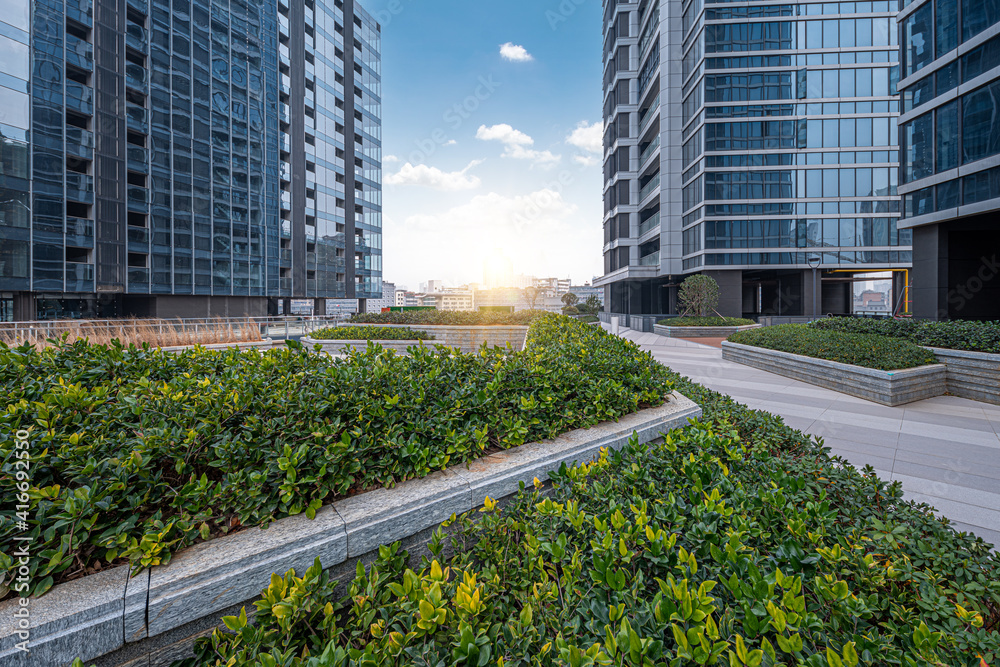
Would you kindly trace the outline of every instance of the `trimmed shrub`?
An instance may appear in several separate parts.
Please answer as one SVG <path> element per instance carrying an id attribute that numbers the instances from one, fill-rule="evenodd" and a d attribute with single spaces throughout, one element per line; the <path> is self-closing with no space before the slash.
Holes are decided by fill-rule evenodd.
<path id="1" fill-rule="evenodd" d="M 265 352 L 191 350 L 175 355 L 146 347 L 92 346 L 80 341 L 43 350 L 0 346 L 0 387 L 5 398 L 0 416 L 1 495 L 9 499 L 18 498 L 17 482 L 27 476 L 27 531 L 16 531 L 16 503 L 0 506 L 0 579 L 9 581 L 17 570 L 15 536 L 32 538 L 31 593 L 40 595 L 57 582 L 126 562 L 137 568 L 166 563 L 177 550 L 243 526 L 265 526 L 277 518 L 304 513 L 311 517 L 325 503 L 378 486 L 389 486 L 483 456 L 488 449 L 504 449 L 608 421 L 664 401 L 673 388 L 668 371 L 628 342 L 571 319 L 549 314 L 533 322 L 525 351 L 485 347 L 475 354 L 415 347 L 408 358 L 374 346 L 341 359 L 310 353 L 300 344 Z M 30 473 L 20 477 L 15 432 L 29 430 Z"/>
<path id="2" fill-rule="evenodd" d="M 353 326 L 321 329 L 308 335 L 315 340 L 408 340 L 431 340 L 435 338 L 432 334 L 422 331 L 409 328 L 399 328 L 370 326 Z"/>
<path id="3" fill-rule="evenodd" d="M 513 312 L 483 311 L 451 311 L 421 310 L 413 311 L 359 314 L 353 316 L 350 321 L 354 323 L 377 324 L 474 326 L 507 325 L 528 325 L 536 318 L 547 313 L 535 310 Z"/>
<path id="4" fill-rule="evenodd" d="M 844 317 L 822 319 L 811 323 L 810 327 L 817 329 L 882 335 L 906 340 L 922 346 L 999 354 L 1000 350 L 1000 322 L 957 321 L 941 322 L 925 322 L 908 319 L 873 319 Z"/>
<path id="5" fill-rule="evenodd" d="M 757 324 L 753 320 L 740 318 L 704 317 L 681 317 L 677 318 L 670 318 L 659 321 L 657 324 L 665 326 L 680 327 L 734 327 L 747 326 Z"/>
<path id="6" fill-rule="evenodd" d="M 903 501 L 899 483 L 885 484 L 868 467 L 861 473 L 773 416 L 755 411 L 678 377 L 676 387 L 704 405 L 704 422 L 671 434 L 653 448 L 633 444 L 620 453 L 606 453 L 596 462 L 555 472 L 551 491 L 530 487 L 502 509 L 488 498 L 482 511 L 458 518 L 450 535 L 437 530 L 430 543 L 431 558 L 416 564 L 396 544 L 383 547 L 369 571 L 360 562 L 343 598 L 318 562 L 301 576 L 275 576 L 259 601 L 253 626 L 243 614 L 224 619 L 228 629 L 197 641 L 194 657 L 175 663 L 175 667 L 267 664 L 285 667 L 443 665 L 604 665 L 901 666 L 994 664 L 1000 652 L 1000 559 L 980 540 L 954 531 L 924 506 Z"/>
<path id="7" fill-rule="evenodd" d="M 936 358 L 932 352 L 906 341 L 876 335 L 851 333 L 811 328 L 807 325 L 788 324 L 739 332 L 727 338 L 731 342 L 880 370 L 898 370 L 912 368 L 936 363 Z"/>

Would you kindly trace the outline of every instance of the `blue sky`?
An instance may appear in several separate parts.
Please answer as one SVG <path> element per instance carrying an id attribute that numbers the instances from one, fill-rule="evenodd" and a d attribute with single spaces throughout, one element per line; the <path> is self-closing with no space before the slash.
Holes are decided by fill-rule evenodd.
<path id="1" fill-rule="evenodd" d="M 597 0 L 362 0 L 363 5 L 382 22 L 382 70 L 384 189 L 384 278 L 414 289 L 427 279 L 442 279 L 455 284 L 483 281 L 483 263 L 498 255 L 510 258 L 517 273 L 571 278 L 579 285 L 601 272 L 602 217 L 600 152 L 601 84 L 601 2 Z"/>

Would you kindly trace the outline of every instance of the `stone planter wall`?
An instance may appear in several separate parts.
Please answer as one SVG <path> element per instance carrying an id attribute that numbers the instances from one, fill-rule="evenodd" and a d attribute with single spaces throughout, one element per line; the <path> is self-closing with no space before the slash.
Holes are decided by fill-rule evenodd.
<path id="1" fill-rule="evenodd" d="M 769 372 L 889 406 L 897 406 L 946 394 L 946 365 L 938 364 L 911 369 L 892 371 L 882 371 L 778 351 L 727 342 L 722 342 L 723 359 L 746 365 Z"/>
<path id="2" fill-rule="evenodd" d="M 0 602 L 0 665 L 7 667 L 64 667 L 77 657 L 100 667 L 166 667 L 172 661 L 189 655 L 194 641 L 220 626 L 222 616 L 236 614 L 243 605 L 251 617 L 255 610 L 253 604 L 274 572 L 283 573 L 293 567 L 299 575 L 318 557 L 342 581 L 352 579 L 357 561 L 372 562 L 378 546 L 400 540 L 407 546 L 423 547 L 430 532 L 451 516 L 479 508 L 487 496 L 500 500 L 516 495 L 520 483 L 544 478 L 563 463 L 584 462 L 596 458 L 602 448 L 621 449 L 634 434 L 644 444 L 701 416 L 701 408 L 676 392 L 665 405 L 623 417 L 620 421 L 568 432 L 550 441 L 531 443 L 396 486 L 364 493 L 323 507 L 312 522 L 303 515 L 278 520 L 265 530 L 255 528 L 193 546 L 177 554 L 169 564 L 129 576 L 128 567 L 120 567 L 56 586 L 43 597 L 30 602 L 30 655 L 17 650 L 17 599 Z"/>
<path id="3" fill-rule="evenodd" d="M 310 349 L 317 345 L 321 345 L 324 352 L 332 354 L 342 354 L 349 350 L 358 349 L 362 351 L 367 348 L 369 341 L 365 340 L 319 340 L 306 337 L 301 339 L 301 343 Z M 423 345 L 432 345 L 437 341 L 431 340 L 426 341 L 418 340 L 373 340 L 369 342 L 375 343 L 388 350 L 393 350 L 401 354 L 407 354 L 408 347 Z"/>
<path id="4" fill-rule="evenodd" d="M 927 348 L 932 350 L 947 368 L 947 389 L 950 394 L 968 399 L 1000 405 L 1000 354 L 994 354 L 935 348 Z"/>
<path id="5" fill-rule="evenodd" d="M 657 324 L 653 326 L 654 333 L 662 336 L 676 338 L 697 338 L 701 337 L 720 338 L 727 338 L 732 335 L 739 332 L 752 329 L 760 328 L 761 325 L 757 324 L 743 326 L 723 327 L 701 327 L 697 326 L 675 327 Z"/>
<path id="6" fill-rule="evenodd" d="M 424 342 L 431 344 L 438 344 L 457 348 L 464 352 L 468 353 L 477 351 L 483 343 L 493 346 L 505 347 L 508 343 L 517 351 L 523 350 L 526 341 L 528 326 L 503 325 L 493 326 L 455 326 L 433 325 L 359 325 L 345 324 L 341 326 L 376 326 L 392 328 L 409 328 L 415 330 L 423 331 L 435 336 L 434 340 Z"/>

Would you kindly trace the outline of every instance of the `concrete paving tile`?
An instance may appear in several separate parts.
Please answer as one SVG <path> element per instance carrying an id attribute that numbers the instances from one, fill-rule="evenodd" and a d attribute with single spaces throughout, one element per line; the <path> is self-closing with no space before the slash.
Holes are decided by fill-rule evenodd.
<path id="1" fill-rule="evenodd" d="M 832 449 L 860 454 L 866 454 L 890 460 L 887 470 L 893 471 L 892 463 L 897 451 L 894 447 L 883 446 L 867 443 L 860 443 L 848 440 L 832 438 L 824 440 L 824 444 Z"/>
<path id="2" fill-rule="evenodd" d="M 896 419 L 902 419 L 904 416 L 904 410 L 899 407 L 891 407 L 862 400 L 854 401 L 847 401 L 838 399 L 831 404 L 828 409 L 855 414 Z"/>
<path id="3" fill-rule="evenodd" d="M 937 438 L 944 442 L 959 442 L 978 445 L 1000 449 L 1000 440 L 996 432 L 992 433 L 932 424 L 908 422 L 903 421 L 902 434 L 917 435 Z"/>
<path id="4" fill-rule="evenodd" d="M 988 513 L 985 516 L 992 516 L 996 521 L 993 527 L 1000 528 L 1000 493 L 984 491 L 942 481 L 930 480 L 925 478 L 894 472 L 893 479 L 902 482 L 905 490 L 924 495 L 964 504 L 971 510 L 981 510 Z M 990 524 L 973 522 L 990 528 Z M 955 520 L 964 520 L 956 515 Z"/>
<path id="5" fill-rule="evenodd" d="M 956 445 L 943 449 L 939 447 L 928 453 L 900 447 L 896 450 L 896 460 L 925 466 L 934 467 L 947 471 L 977 475 L 1000 480 L 1000 457 L 991 450 L 970 445 L 966 446 L 964 450 L 956 451 Z M 989 455 L 983 454 L 988 451 Z"/>
<path id="6" fill-rule="evenodd" d="M 923 423 L 935 425 L 988 432 L 995 432 L 990 422 L 985 416 L 979 417 L 968 414 L 945 414 L 934 412 L 928 412 L 916 410 L 906 410 L 905 419 L 912 423 Z"/>
<path id="7" fill-rule="evenodd" d="M 894 476 L 904 475 L 910 477 L 927 480 L 935 485 L 940 484 L 971 490 L 978 490 L 996 496 L 996 507 L 1000 510 L 1000 479 L 978 475 L 966 470 L 946 469 L 935 466 L 904 461 L 897 458 L 893 470 Z"/>
<path id="8" fill-rule="evenodd" d="M 873 444 L 888 447 L 896 447 L 899 437 L 899 431 L 882 430 L 870 427 L 854 425 L 843 420 L 829 420 L 821 418 L 815 422 L 811 428 L 810 433 L 821 436 L 825 439 L 833 438 L 853 441 L 865 444 Z"/>
<path id="9" fill-rule="evenodd" d="M 912 434 L 901 434 L 897 445 L 899 449 L 927 454 L 944 458 L 953 458 L 971 462 L 982 461 L 997 461 L 1000 455 L 995 448 L 972 444 L 946 441 L 936 438 Z"/>
<path id="10" fill-rule="evenodd" d="M 892 417 L 876 416 L 847 411 L 837 410 L 830 408 L 821 417 L 822 420 L 837 423 L 848 423 L 857 426 L 868 427 L 879 430 L 900 433 L 903 422 L 902 417 Z"/>
<path id="11" fill-rule="evenodd" d="M 760 409 L 782 416 L 786 416 L 805 418 L 809 418 L 815 420 L 820 418 L 827 411 L 823 408 L 805 406 L 792 403 L 774 401 L 766 398 L 756 402 Z"/>
<path id="12" fill-rule="evenodd" d="M 971 400 L 948 396 L 940 396 L 911 403 L 904 407 L 909 410 L 921 411 L 942 414 L 978 416 L 986 414 L 982 404 Z"/>
<path id="13" fill-rule="evenodd" d="M 828 409 L 836 403 L 836 400 L 829 396 L 804 396 L 800 394 L 797 387 L 785 387 L 779 391 L 775 392 L 769 400 L 777 400 L 815 408 Z"/>
<path id="14" fill-rule="evenodd" d="M 937 514 L 945 516 L 952 520 L 964 523 L 973 526 L 990 530 L 996 530 L 1000 525 L 1000 510 L 979 507 L 963 502 L 930 495 L 915 491 L 904 482 L 903 487 L 906 492 L 905 496 L 907 500 L 926 503 L 934 508 Z"/>

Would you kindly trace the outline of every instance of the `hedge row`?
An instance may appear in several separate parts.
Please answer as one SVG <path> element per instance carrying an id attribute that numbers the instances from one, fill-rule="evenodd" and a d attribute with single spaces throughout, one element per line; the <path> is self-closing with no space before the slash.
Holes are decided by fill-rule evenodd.
<path id="1" fill-rule="evenodd" d="M 1000 322 L 953 321 L 949 322 L 927 322 L 903 319 L 828 318 L 812 322 L 810 326 L 816 329 L 880 335 L 903 339 L 922 346 L 991 353 L 1000 353 Z"/>
<path id="2" fill-rule="evenodd" d="M 788 324 L 739 332 L 727 338 L 731 342 L 880 370 L 898 370 L 912 368 L 937 363 L 933 353 L 910 342 L 877 335 L 852 333 L 811 328 L 807 325 Z"/>
<path id="3" fill-rule="evenodd" d="M 253 627 L 243 614 L 224 619 L 228 629 L 198 641 L 195 656 L 174 667 L 263 665 L 273 667 L 448 665 L 497 666 L 688 665 L 851 667 L 858 665 L 915 667 L 995 665 L 1000 656 L 1000 560 L 980 539 L 954 531 L 925 507 L 904 502 L 899 484 L 886 485 L 868 467 L 861 473 L 779 420 L 675 376 L 675 386 L 706 409 L 703 423 L 670 434 L 661 446 L 632 446 L 587 465 L 559 470 L 550 493 L 530 488 L 502 510 L 488 499 L 482 513 L 460 517 L 450 537 L 439 531 L 430 543 L 433 561 L 410 562 L 398 544 L 384 547 L 369 572 L 360 567 L 343 598 L 318 563 L 302 575 L 275 576 L 258 603 Z"/>
<path id="4" fill-rule="evenodd" d="M 414 311 L 359 314 L 353 316 L 350 321 L 354 323 L 377 324 L 475 326 L 494 325 L 528 325 L 535 319 L 546 314 L 546 311 L 519 311 L 514 313 L 493 311 L 453 311 L 422 310 Z"/>
<path id="5" fill-rule="evenodd" d="M 740 318 L 706 317 L 680 317 L 678 318 L 670 318 L 659 321 L 659 325 L 675 327 L 734 327 L 747 326 L 757 324 L 753 320 Z"/>
<path id="6" fill-rule="evenodd" d="M 310 338 L 317 340 L 425 340 L 433 340 L 435 336 L 426 332 L 409 328 L 404 328 L 369 326 L 354 326 L 348 327 L 325 328 L 309 334 Z"/>
<path id="7" fill-rule="evenodd" d="M 28 531 L 34 549 L 30 575 L 34 594 L 44 593 L 52 584 L 126 561 L 136 568 L 166 563 L 177 550 L 243 526 L 262 526 L 287 515 L 314 514 L 324 503 L 381 485 L 388 486 L 482 456 L 489 449 L 508 448 L 609 420 L 664 401 L 672 387 L 666 370 L 622 340 L 563 317 L 549 315 L 534 322 L 525 351 L 485 347 L 476 354 L 456 354 L 450 349 L 414 348 L 409 358 L 374 347 L 340 359 L 311 353 L 298 344 L 264 353 L 194 350 L 174 355 L 147 348 L 70 344 L 44 350 L 0 346 L 0 377 L 5 409 L 0 413 L 1 495 L 9 500 L 18 496 L 15 432 L 28 428 L 30 453 Z M 16 503 L 0 506 L 0 576 L 14 573 Z"/>

